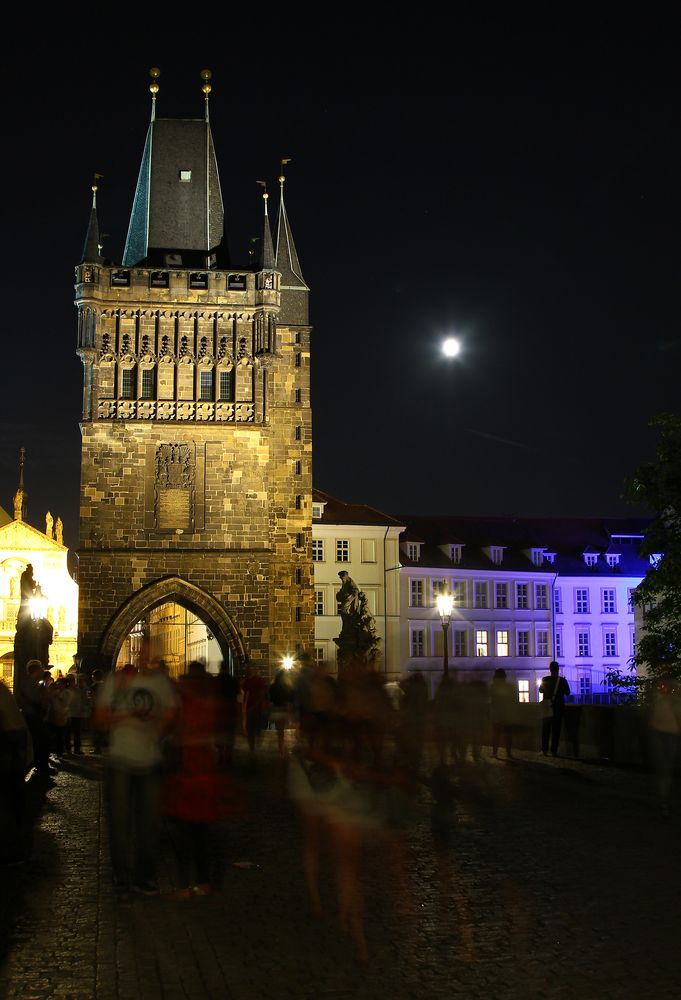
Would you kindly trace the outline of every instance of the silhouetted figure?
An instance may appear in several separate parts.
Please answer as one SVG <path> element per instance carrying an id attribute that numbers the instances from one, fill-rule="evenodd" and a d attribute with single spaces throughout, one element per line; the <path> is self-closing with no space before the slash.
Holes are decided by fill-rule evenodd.
<path id="1" fill-rule="evenodd" d="M 239 713 L 238 700 L 240 689 L 239 681 L 229 670 L 229 663 L 223 661 L 216 679 L 216 694 L 218 702 L 217 732 L 215 738 L 219 765 L 225 768 L 231 768 L 232 764 L 236 730 Z"/>
<path id="2" fill-rule="evenodd" d="M 448 764 L 449 756 L 455 761 L 460 755 L 458 748 L 462 740 L 461 733 L 456 731 L 461 725 L 459 698 L 458 686 L 448 675 L 443 675 L 436 690 L 433 702 L 433 709 L 435 736 L 440 765 Z"/>
<path id="3" fill-rule="evenodd" d="M 420 770 L 426 729 L 428 718 L 429 703 L 427 683 L 422 673 L 416 672 L 403 679 L 400 685 L 403 692 L 403 697 L 400 705 L 397 738 L 400 755 L 405 766 L 415 774 Z"/>
<path id="4" fill-rule="evenodd" d="M 515 688 L 506 680 L 506 673 L 502 668 L 498 668 L 494 673 L 490 688 L 490 714 L 492 729 L 492 755 L 497 758 L 499 745 L 503 740 L 509 760 L 512 757 L 512 733 L 515 705 Z"/>
<path id="5" fill-rule="evenodd" d="M 277 735 L 277 745 L 280 758 L 284 757 L 284 748 L 285 730 L 292 710 L 294 698 L 294 685 L 291 671 L 282 667 L 276 674 L 274 679 L 268 690 L 268 699 L 271 704 L 270 717 L 274 723 Z"/>
<path id="6" fill-rule="evenodd" d="M 31 852 L 31 839 L 27 813 L 25 777 L 33 760 L 26 720 L 8 687 L 0 680 L 0 863 L 12 863 L 29 859 Z"/>
<path id="7" fill-rule="evenodd" d="M 256 669 L 248 666 L 241 686 L 242 692 L 242 698 L 243 728 L 250 751 L 255 751 L 263 726 L 263 718 L 266 706 L 267 685 Z"/>
<path id="8" fill-rule="evenodd" d="M 48 707 L 47 693 L 42 681 L 44 669 L 41 661 L 34 659 L 28 661 L 25 674 L 15 696 L 18 705 L 24 716 L 32 741 L 35 767 L 37 772 L 44 781 L 51 782 L 49 764 L 49 739 L 46 720 Z"/>
<path id="9" fill-rule="evenodd" d="M 542 695 L 542 703 L 543 715 L 541 741 L 542 745 L 542 753 L 547 757 L 549 750 L 549 745 L 553 756 L 557 756 L 565 707 L 565 698 L 571 693 L 567 680 L 559 675 L 560 666 L 556 661 L 551 661 L 550 666 L 550 674 L 542 679 L 539 690 Z"/>

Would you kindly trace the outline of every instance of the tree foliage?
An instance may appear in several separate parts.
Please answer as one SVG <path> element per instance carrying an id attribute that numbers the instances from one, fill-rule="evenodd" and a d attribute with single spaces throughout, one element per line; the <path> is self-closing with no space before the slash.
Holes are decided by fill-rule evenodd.
<path id="1" fill-rule="evenodd" d="M 645 504 L 654 516 L 646 532 L 641 553 L 651 558 L 651 565 L 644 579 L 633 595 L 633 601 L 643 611 L 643 628 L 639 629 L 634 665 L 638 676 L 629 678 L 629 686 L 643 692 L 658 678 L 667 674 L 681 680 L 681 419 L 671 415 L 662 415 L 652 422 L 660 431 L 655 461 L 639 466 L 627 484 L 627 493 L 632 501 Z"/>

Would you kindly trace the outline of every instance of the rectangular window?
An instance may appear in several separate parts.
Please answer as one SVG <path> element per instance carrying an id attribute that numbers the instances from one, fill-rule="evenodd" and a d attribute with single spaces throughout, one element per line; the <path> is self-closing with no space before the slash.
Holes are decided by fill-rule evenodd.
<path id="1" fill-rule="evenodd" d="M 498 630 L 496 636 L 496 656 L 509 657 L 509 634 L 508 630 Z"/>
<path id="2" fill-rule="evenodd" d="M 364 563 L 376 563 L 376 544 L 375 539 L 361 539 L 361 561 Z"/>
<path id="3" fill-rule="evenodd" d="M 410 560 L 414 561 L 418 561 L 420 554 L 420 543 L 408 542 L 407 545 L 407 555 Z"/>
<path id="4" fill-rule="evenodd" d="M 488 630 L 476 630 L 475 635 L 475 641 L 476 657 L 488 657 Z"/>
<path id="5" fill-rule="evenodd" d="M 301 401 L 301 390 L 298 388 L 299 389 L 295 389 L 294 395 L 294 399 L 296 403 L 300 403 Z"/>
<path id="6" fill-rule="evenodd" d="M 462 556 L 463 544 L 449 544 L 449 557 L 452 562 L 458 564 L 461 562 Z"/>
<path id="7" fill-rule="evenodd" d="M 424 607 L 423 594 L 423 580 L 418 580 L 412 579 L 410 582 L 410 607 Z"/>
<path id="8" fill-rule="evenodd" d="M 300 352 L 295 353 L 295 367 L 300 368 L 301 366 L 302 361 L 302 357 Z"/>
<path id="9" fill-rule="evenodd" d="M 233 383 L 232 372 L 230 371 L 221 370 L 219 374 L 219 397 L 221 401 L 232 401 L 233 397 Z"/>
<path id="10" fill-rule="evenodd" d="M 350 561 L 350 545 L 349 540 L 341 540 L 336 540 L 336 562 L 342 562 L 346 563 Z"/>
<path id="11" fill-rule="evenodd" d="M 151 368 L 142 370 L 142 382 L 141 393 L 142 399 L 151 399 L 155 398 L 155 369 Z"/>
<path id="12" fill-rule="evenodd" d="M 213 400 L 213 372 L 210 370 L 202 370 L 200 373 L 200 400 Z"/>
<path id="13" fill-rule="evenodd" d="M 325 659 L 324 650 L 324 646 L 314 646 L 314 659 L 317 664 L 323 663 Z"/>
<path id="14" fill-rule="evenodd" d="M 554 587 L 554 613 L 558 614 L 562 614 L 562 592 L 560 587 Z"/>
<path id="15" fill-rule="evenodd" d="M 295 571 L 295 583 L 298 585 L 302 584 L 302 571 L 300 568 L 296 568 Z"/>
<path id="16" fill-rule="evenodd" d="M 527 583 L 516 583 L 516 609 L 525 609 L 529 608 L 529 588 Z"/>
<path id="17" fill-rule="evenodd" d="M 294 475 L 299 477 L 302 473 L 302 464 L 301 460 L 296 460 L 294 463 Z"/>
<path id="18" fill-rule="evenodd" d="M 598 553 L 584 553 L 584 561 L 586 566 L 592 568 L 596 566 L 598 559 Z"/>
<path id="19" fill-rule="evenodd" d="M 548 585 L 544 583 L 539 583 L 535 585 L 535 608 L 538 610 L 548 610 L 549 606 Z"/>
<path id="20" fill-rule="evenodd" d="M 508 584 L 505 582 L 497 582 L 495 585 L 495 607 L 498 609 L 508 609 Z"/>
<path id="21" fill-rule="evenodd" d="M 630 646 L 631 656 L 634 657 L 636 656 L 636 634 L 633 628 L 630 633 Z"/>
<path id="22" fill-rule="evenodd" d="M 412 629 L 410 637 L 410 655 L 413 657 L 423 657 L 425 654 L 425 629 Z"/>
<path id="23" fill-rule="evenodd" d="M 315 600 L 314 611 L 315 615 L 324 615 L 324 591 L 315 589 Z"/>
<path id="24" fill-rule="evenodd" d="M 517 655 L 520 657 L 525 657 L 530 655 L 530 647 L 529 630 L 518 630 L 516 634 L 516 643 Z"/>
<path id="25" fill-rule="evenodd" d="M 628 588 L 627 599 L 627 613 L 632 614 L 634 610 L 633 595 L 633 588 Z"/>
<path id="26" fill-rule="evenodd" d="M 591 699 L 592 691 L 592 687 L 591 676 L 583 673 L 579 678 L 580 699 L 588 701 Z"/>
<path id="27" fill-rule="evenodd" d="M 499 546 L 491 546 L 490 550 L 490 554 L 491 560 L 494 564 L 500 565 L 503 559 L 503 554 L 504 548 Z"/>
<path id="28" fill-rule="evenodd" d="M 295 500 L 295 507 L 298 511 L 302 509 L 302 504 L 303 500 L 302 495 L 296 495 Z"/>
<path id="29" fill-rule="evenodd" d="M 602 590 L 602 612 L 607 614 L 616 613 L 616 590 L 613 588 L 606 588 Z"/>
<path id="30" fill-rule="evenodd" d="M 582 657 L 590 656 L 590 636 L 588 631 L 579 631 L 577 634 L 577 656 Z"/>
<path id="31" fill-rule="evenodd" d="M 302 619 L 302 608 L 300 607 L 296 607 L 295 610 L 295 621 L 299 623 Z"/>
<path id="32" fill-rule="evenodd" d="M 452 585 L 453 607 L 462 608 L 466 606 L 466 581 L 453 581 Z"/>
<path id="33" fill-rule="evenodd" d="M 555 650 L 555 655 L 558 659 L 563 657 L 563 652 L 562 631 L 556 631 L 554 636 Z"/>
<path id="34" fill-rule="evenodd" d="M 575 588 L 575 612 L 579 614 L 584 614 L 589 613 L 589 592 L 588 588 Z"/>
<path id="35" fill-rule="evenodd" d="M 616 630 L 606 630 L 604 633 L 604 656 L 609 657 L 613 657 L 617 656 L 617 635 Z"/>
<path id="36" fill-rule="evenodd" d="M 488 606 L 488 586 L 486 581 L 482 582 L 479 581 L 474 583 L 474 607 L 480 609 L 486 609 Z"/>
<path id="37" fill-rule="evenodd" d="M 324 561 L 324 539 L 312 539 L 312 560 L 316 562 L 320 562 Z"/>
<path id="38" fill-rule="evenodd" d="M 537 630 L 536 635 L 536 656 L 541 657 L 549 657 L 549 651 L 548 630 Z"/>
<path id="39" fill-rule="evenodd" d="M 135 368 L 127 368 L 122 370 L 121 375 L 121 398 L 126 399 L 131 399 L 135 398 Z"/>
<path id="40" fill-rule="evenodd" d="M 302 426 L 298 424 L 295 428 L 295 440 L 297 441 L 301 441 L 302 439 Z"/>
<path id="41" fill-rule="evenodd" d="M 467 634 L 465 630 L 461 630 L 455 629 L 453 635 L 453 649 L 455 657 L 463 657 L 467 656 Z"/>
<path id="42" fill-rule="evenodd" d="M 530 699 L 529 684 L 529 680 L 525 679 L 518 679 L 518 701 L 521 703 L 529 703 Z"/>

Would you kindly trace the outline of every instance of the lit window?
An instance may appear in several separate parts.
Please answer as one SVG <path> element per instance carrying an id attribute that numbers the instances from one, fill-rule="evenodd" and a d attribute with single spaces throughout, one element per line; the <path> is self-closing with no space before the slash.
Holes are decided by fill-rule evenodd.
<path id="1" fill-rule="evenodd" d="M 536 635 L 536 656 L 541 657 L 549 657 L 549 648 L 548 631 L 544 630 L 537 630 Z"/>
<path id="2" fill-rule="evenodd" d="M 548 585 L 544 583 L 535 585 L 535 608 L 539 610 L 548 610 L 549 605 L 548 590 Z"/>
<path id="3" fill-rule="evenodd" d="M 431 583 L 433 598 L 433 602 L 435 605 L 437 596 L 449 593 L 447 583 L 444 579 L 433 579 Z"/>
<path id="4" fill-rule="evenodd" d="M 191 182 L 192 174 L 191 170 L 185 170 L 180 170 L 179 177 L 180 181 L 186 183 Z"/>
<path id="5" fill-rule="evenodd" d="M 577 656 L 582 657 L 590 656 L 590 637 L 588 631 L 579 631 L 577 634 Z"/>
<path id="6" fill-rule="evenodd" d="M 495 585 L 495 607 L 498 609 L 508 609 L 508 584 L 504 582 L 497 582 Z"/>
<path id="7" fill-rule="evenodd" d="M 413 657 L 423 657 L 425 654 L 425 631 L 422 629 L 412 629 L 410 637 L 410 655 Z"/>
<path id="8" fill-rule="evenodd" d="M 554 613 L 558 614 L 562 613 L 562 592 L 560 587 L 556 587 L 554 590 Z"/>
<path id="9" fill-rule="evenodd" d="M 488 605 L 488 589 L 487 582 L 481 582 L 479 581 L 474 583 L 474 607 L 478 609 L 486 609 Z"/>
<path id="10" fill-rule="evenodd" d="M 476 657 L 488 657 L 488 630 L 476 630 L 475 635 L 475 641 Z"/>
<path id="11" fill-rule="evenodd" d="M 220 401 L 231 401 L 233 398 L 233 379 L 231 371 L 221 370 L 219 374 L 219 383 Z"/>
<path id="12" fill-rule="evenodd" d="M 453 581 L 452 585 L 453 607 L 462 608 L 466 606 L 466 581 Z"/>
<path id="13" fill-rule="evenodd" d="M 584 614 L 589 613 L 589 593 L 588 588 L 575 588 L 575 612 L 579 614 Z"/>
<path id="14" fill-rule="evenodd" d="M 519 630 L 516 635 L 516 639 L 517 655 L 525 657 L 530 655 L 530 648 L 529 631 L 525 630 Z"/>
<path id="15" fill-rule="evenodd" d="M 616 630 L 606 630 L 604 633 L 604 656 L 609 657 L 613 657 L 617 656 L 617 635 Z"/>
<path id="16" fill-rule="evenodd" d="M 315 615 L 321 616 L 324 615 L 324 590 L 315 590 L 315 598 L 314 611 Z"/>
<path id="17" fill-rule="evenodd" d="M 324 561 L 324 539 L 312 539 L 312 560 L 316 562 L 320 562 Z"/>
<path id="18" fill-rule="evenodd" d="M 202 370 L 200 373 L 200 399 L 205 401 L 213 399 L 213 372 L 210 370 Z"/>
<path id="19" fill-rule="evenodd" d="M 453 637 L 454 638 L 453 647 L 455 657 L 463 657 L 467 656 L 467 634 L 465 630 L 454 630 Z"/>
<path id="20" fill-rule="evenodd" d="M 410 580 L 410 607 L 424 607 L 423 594 L 423 580 Z"/>
<path id="21" fill-rule="evenodd" d="M 516 583 L 516 609 L 525 609 L 529 608 L 529 591 L 528 584 L 524 583 Z"/>
<path id="22" fill-rule="evenodd" d="M 508 630 L 498 630 L 496 637 L 496 650 L 497 656 L 501 656 L 505 657 L 509 656 L 509 634 Z"/>
<path id="23" fill-rule="evenodd" d="M 530 699 L 529 688 L 529 680 L 523 679 L 518 679 L 518 701 L 521 703 L 529 703 Z"/>
<path id="24" fill-rule="evenodd" d="M 142 378 L 141 395 L 142 399 L 153 399 L 155 396 L 155 369 L 142 369 Z"/>
<path id="25" fill-rule="evenodd" d="M 616 589 L 607 588 L 602 590 L 602 613 L 616 613 Z"/>
<path id="26" fill-rule="evenodd" d="M 336 562 L 344 562 L 346 563 L 350 561 L 350 545 L 349 540 L 336 540 Z"/>

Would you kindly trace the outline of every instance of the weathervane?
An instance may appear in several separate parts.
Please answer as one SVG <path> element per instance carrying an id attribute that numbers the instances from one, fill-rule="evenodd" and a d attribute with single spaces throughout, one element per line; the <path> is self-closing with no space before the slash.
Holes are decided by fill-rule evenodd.
<path id="1" fill-rule="evenodd" d="M 160 89 L 158 81 L 160 75 L 160 69 L 156 67 L 152 67 L 149 71 L 149 75 L 153 81 L 149 84 L 149 89 L 152 95 L 152 109 L 151 120 L 155 121 L 156 100 L 156 96 Z"/>
<path id="2" fill-rule="evenodd" d="M 212 73 L 208 68 L 201 71 L 200 76 L 203 82 L 202 89 L 205 99 L 205 121 L 209 122 L 209 98 L 212 88 L 210 81 L 212 77 Z"/>

